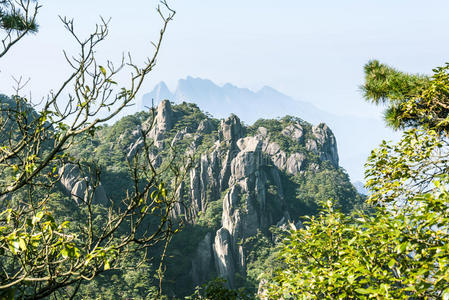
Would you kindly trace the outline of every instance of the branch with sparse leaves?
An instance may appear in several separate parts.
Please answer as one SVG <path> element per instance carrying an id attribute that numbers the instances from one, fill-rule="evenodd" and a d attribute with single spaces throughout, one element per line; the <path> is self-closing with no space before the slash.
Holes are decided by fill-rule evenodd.
<path id="1" fill-rule="evenodd" d="M 64 290 L 69 299 L 74 296 L 83 281 L 92 279 L 109 269 L 119 268 L 121 260 L 129 254 L 139 252 L 146 253 L 147 249 L 162 244 L 164 250 L 181 225 L 172 220 L 173 211 L 176 201 L 175 192 L 191 166 L 189 158 L 179 160 L 175 151 L 168 157 L 164 168 L 155 168 L 149 154 L 153 142 L 149 134 L 155 124 L 154 112 L 140 133 L 144 146 L 128 161 L 129 180 L 134 183 L 120 202 L 97 204 L 95 195 L 100 186 L 101 170 L 93 164 L 79 161 L 68 153 L 76 141 L 86 135 L 95 134 L 97 128 L 119 114 L 126 107 L 132 104 L 145 79 L 155 66 L 167 26 L 176 13 L 163 0 L 157 10 L 163 22 L 158 41 L 153 44 L 155 53 L 141 66 L 135 64 L 129 55 L 123 57 L 117 66 L 111 60 L 101 64 L 95 56 L 97 47 L 107 38 L 109 31 L 109 21 L 102 19 L 90 35 L 83 39 L 76 32 L 74 20 L 61 18 L 62 23 L 79 47 L 79 53 L 73 56 L 63 52 L 72 73 L 39 104 L 19 94 L 26 84 L 19 78 L 15 94 L 11 97 L 0 96 L 0 166 L 3 170 L 0 181 L 0 297 L 9 297 L 15 292 L 16 297 L 39 299 Z M 64 173 L 64 166 L 75 166 L 84 180 L 85 196 L 78 199 L 75 210 L 82 228 L 73 228 L 71 223 L 55 216 L 50 204 L 54 199 L 64 198 L 57 190 Z M 7 53 L 14 44 L 35 28 L 35 20 L 40 5 L 34 1 L 17 0 L 13 1 L 0 1 L 0 19 L 8 13 L 24 20 L 25 27 L 1 25 L 6 37 L 3 41 L 4 49 L 0 57 Z M 126 70 L 130 72 L 128 83 L 119 89 L 118 75 Z M 173 171 L 172 181 L 164 183 L 161 176 Z M 160 262 L 159 273 L 162 277 L 164 252 Z M 158 293 L 162 293 L 161 282 Z"/>

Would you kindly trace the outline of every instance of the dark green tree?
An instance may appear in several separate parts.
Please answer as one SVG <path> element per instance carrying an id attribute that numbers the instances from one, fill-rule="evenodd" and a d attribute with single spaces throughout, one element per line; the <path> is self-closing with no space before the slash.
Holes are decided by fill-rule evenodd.
<path id="1" fill-rule="evenodd" d="M 365 83 L 362 87 L 363 94 L 367 100 L 376 104 L 385 104 L 387 107 L 385 114 L 386 124 L 396 129 L 415 128 L 427 128 L 435 130 L 449 132 L 447 116 L 449 111 L 449 94 L 448 87 L 449 83 L 448 64 L 442 67 L 438 67 L 433 70 L 433 76 L 418 75 L 403 73 L 377 61 L 370 61 L 365 67 Z"/>

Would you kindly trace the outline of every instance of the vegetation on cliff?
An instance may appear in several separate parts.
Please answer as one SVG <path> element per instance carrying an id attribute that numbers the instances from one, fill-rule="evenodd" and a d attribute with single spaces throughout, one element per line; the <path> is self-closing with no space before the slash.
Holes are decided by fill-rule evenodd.
<path id="1" fill-rule="evenodd" d="M 149 152 L 156 167 L 164 169 L 163 163 L 171 152 L 179 153 L 178 160 L 183 161 L 181 154 L 194 157 L 194 164 L 179 193 L 179 205 L 172 217 L 182 224 L 182 230 L 173 239 L 168 247 L 164 286 L 167 295 L 185 296 L 191 294 L 196 286 L 220 276 L 231 276 L 217 268 L 219 248 L 213 236 L 228 220 L 232 223 L 238 209 L 240 222 L 233 223 L 237 231 L 231 241 L 230 255 L 225 260 L 227 270 L 232 270 L 231 284 L 226 283 L 229 288 L 245 287 L 252 295 L 256 293 L 261 274 L 267 261 L 274 261 L 275 245 L 281 241 L 289 221 L 300 224 L 301 217 L 316 213 L 321 201 L 333 197 L 341 208 L 348 212 L 355 204 L 362 204 L 362 197 L 358 195 L 345 172 L 331 161 L 333 151 L 326 141 L 334 137 L 318 135 L 320 126 L 314 126 L 298 118 L 288 117 L 277 120 L 261 120 L 249 127 L 243 126 L 235 115 L 221 121 L 208 116 L 193 104 L 170 105 L 166 100 L 157 109 L 156 119 L 167 125 L 162 134 L 151 133 L 150 137 L 155 140 Z M 125 117 L 112 126 L 107 126 L 97 130 L 93 136 L 87 135 L 78 140 L 71 153 L 76 156 L 101 165 L 101 182 L 110 200 L 123 195 L 132 183 L 127 175 L 127 162 L 139 141 L 139 131 L 151 116 L 151 112 L 142 112 Z M 230 197 L 237 183 L 237 173 L 249 188 L 246 192 L 243 187 L 239 188 L 237 202 L 228 207 L 223 202 Z M 108 294 L 121 295 L 128 288 L 121 283 L 109 288 Z M 284 129 L 300 125 L 301 135 L 291 138 Z M 303 154 L 300 161 L 294 161 L 296 168 L 288 168 L 289 157 L 295 157 L 298 153 Z M 92 289 L 93 283 L 80 287 L 102 298 L 102 292 Z M 146 265 L 156 262 L 160 252 L 152 252 Z M 238 270 L 239 251 L 243 251 L 244 268 Z M 146 268 L 147 276 L 134 278 L 142 285 L 142 278 L 149 278 L 154 270 Z M 280 152 L 285 153 L 285 158 L 276 164 L 276 160 Z M 246 159 L 244 155 L 255 155 L 256 159 Z M 269 149 L 279 144 L 278 149 L 274 152 Z M 128 277 L 125 271 L 120 271 L 120 276 Z M 170 175 L 163 179 L 170 182 Z M 307 144 L 316 146 L 307 149 Z"/>

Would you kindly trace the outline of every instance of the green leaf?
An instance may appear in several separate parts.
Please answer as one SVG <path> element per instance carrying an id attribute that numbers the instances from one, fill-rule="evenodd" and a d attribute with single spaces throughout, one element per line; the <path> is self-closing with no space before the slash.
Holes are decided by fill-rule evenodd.
<path id="1" fill-rule="evenodd" d="M 354 284 L 355 278 L 354 274 L 349 274 L 351 275 L 348 275 L 347 279 L 350 285 L 351 284 L 352 286 L 353 282 Z"/>
<path id="2" fill-rule="evenodd" d="M 399 253 L 404 253 L 406 251 L 408 244 L 408 242 L 403 242 L 405 243 L 401 243 L 398 250 Z"/>
<path id="3" fill-rule="evenodd" d="M 359 288 L 355 290 L 357 293 L 365 295 L 371 294 L 373 292 L 369 289 Z"/>
<path id="4" fill-rule="evenodd" d="M 65 246 L 61 251 L 60 253 L 63 257 L 64 258 L 68 258 L 69 256 L 69 251 Z"/>
<path id="5" fill-rule="evenodd" d="M 25 240 L 23 238 L 19 238 L 19 247 L 22 251 L 26 251 L 27 250 L 27 246 Z"/>
<path id="6" fill-rule="evenodd" d="M 32 224 L 34 225 L 41 221 L 42 217 L 44 216 L 44 212 L 41 211 L 39 212 L 34 216 L 33 216 L 32 220 Z"/>
<path id="7" fill-rule="evenodd" d="M 108 260 L 105 260 L 104 266 L 104 270 L 106 270 L 110 269 L 110 264 Z"/>
<path id="8" fill-rule="evenodd" d="M 101 72 L 105 77 L 106 75 L 106 71 L 104 67 L 103 66 L 99 66 L 99 68 Z"/>
<path id="9" fill-rule="evenodd" d="M 391 268 L 395 265 L 396 261 L 395 259 L 391 259 L 388 264 L 388 267 Z"/>
<path id="10" fill-rule="evenodd" d="M 15 240 L 9 243 L 9 248 L 14 255 L 18 254 L 18 252 L 20 249 L 19 241 Z"/>
<path id="11" fill-rule="evenodd" d="M 154 200 L 158 192 L 158 190 L 157 192 L 156 190 L 152 192 L 151 195 L 151 199 L 153 199 Z"/>

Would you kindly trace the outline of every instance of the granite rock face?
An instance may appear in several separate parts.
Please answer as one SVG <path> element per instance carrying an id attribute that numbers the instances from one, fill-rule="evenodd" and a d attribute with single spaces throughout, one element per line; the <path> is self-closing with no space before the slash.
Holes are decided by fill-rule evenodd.
<path id="1" fill-rule="evenodd" d="M 294 153 L 290 155 L 290 156 L 287 160 L 286 165 L 286 169 L 287 173 L 296 175 L 295 174 L 299 173 L 302 169 L 303 162 L 305 161 L 306 157 L 304 154 L 296 153 Z"/>
<path id="2" fill-rule="evenodd" d="M 192 265 L 191 274 L 193 283 L 198 286 L 210 279 L 209 271 L 212 266 L 213 261 L 212 242 L 212 237 L 211 233 L 207 233 L 202 241 L 201 240 L 197 247 L 195 255 L 192 261 Z"/>
<path id="3" fill-rule="evenodd" d="M 185 179 L 174 193 L 176 200 L 171 215 L 175 222 L 183 222 L 193 227 L 197 225 L 204 226 L 204 216 L 214 219 L 217 224 L 212 225 L 195 237 L 194 250 L 186 254 L 190 261 L 190 269 L 185 271 L 183 277 L 189 277 L 193 286 L 198 286 L 217 275 L 226 279 L 229 287 L 235 287 L 238 281 L 236 275 L 245 276 L 249 251 L 244 242 L 260 233 L 270 235 L 269 226 L 286 227 L 291 221 L 292 212 L 288 200 L 295 191 L 289 183 L 291 178 L 297 178 L 306 172 L 318 172 L 325 161 L 332 168 L 339 169 L 336 138 L 325 123 L 314 126 L 297 118 L 292 118 L 272 126 L 269 121 L 262 126 L 252 128 L 244 126 L 236 115 L 230 115 L 227 119 L 217 120 L 206 117 L 200 120 L 181 119 L 179 109 L 165 100 L 160 103 L 156 110 L 155 118 L 144 122 L 135 128 L 131 128 L 120 140 L 131 140 L 128 144 L 122 146 L 123 154 L 129 161 L 143 154 L 144 138 L 153 144 L 147 153 L 155 168 L 163 165 L 167 148 L 185 147 L 180 153 L 191 155 L 196 158 Z M 88 178 L 84 178 L 76 167 L 67 165 L 62 172 L 61 183 L 75 201 L 84 201 L 89 193 Z M 108 201 L 104 190 L 99 186 L 95 191 L 95 201 L 104 202 Z"/>
<path id="4" fill-rule="evenodd" d="M 231 116 L 221 122 L 220 127 L 219 136 L 220 134 L 220 140 L 221 140 L 227 141 L 231 143 L 233 142 L 235 143 L 239 138 L 243 137 L 244 131 L 239 118 L 235 115 L 231 115 Z"/>
<path id="5" fill-rule="evenodd" d="M 188 204 L 176 204 L 173 218 L 180 218 L 193 225 L 206 213 L 211 202 L 222 200 L 220 227 L 214 232 L 209 232 L 201 239 L 191 260 L 191 277 L 193 285 L 198 285 L 210 279 L 212 273 L 225 278 L 229 287 L 235 287 L 235 273 L 246 274 L 246 251 L 242 242 L 260 232 L 268 232 L 269 227 L 278 224 L 284 226 L 291 221 L 281 176 L 294 176 L 307 170 L 317 171 L 320 165 L 308 160 L 311 155 L 322 161 L 328 161 L 338 169 L 338 157 L 336 140 L 330 129 L 324 124 L 304 127 L 303 123 L 291 122 L 275 134 L 265 127 L 258 127 L 253 135 L 247 134 L 247 130 L 236 115 L 232 115 L 220 121 L 218 128 L 214 127 L 209 119 L 204 119 L 194 128 L 189 129 L 195 134 L 192 144 L 193 154 L 202 144 L 205 136 L 216 137 L 208 151 L 200 153 L 189 173 L 189 177 L 180 189 L 187 192 Z M 149 135 L 155 142 L 156 147 L 163 148 L 165 136 L 176 123 L 173 110 L 168 101 L 164 101 L 158 106 L 154 129 Z M 175 146 L 189 135 L 187 128 L 172 134 L 171 146 Z M 298 145 L 290 149 L 281 148 L 282 141 L 279 136 L 288 140 L 291 145 Z M 139 145 L 139 139 L 129 149 L 129 156 L 133 156 L 133 152 Z"/>
<path id="6" fill-rule="evenodd" d="M 221 277 L 225 278 L 230 286 L 234 286 L 234 277 L 235 271 L 234 266 L 235 266 L 233 249 L 232 248 L 232 244 L 231 237 L 229 233 L 225 228 L 221 228 L 216 233 L 214 242 L 213 247 L 213 251 L 214 255 L 217 274 Z"/>
<path id="7" fill-rule="evenodd" d="M 200 134 L 208 134 L 212 132 L 213 131 L 213 127 L 210 121 L 206 119 L 205 119 L 201 121 L 197 129 L 197 133 Z"/>
<path id="8" fill-rule="evenodd" d="M 303 137 L 303 129 L 300 124 L 297 123 L 289 125 L 283 129 L 281 133 L 285 136 L 290 138 L 294 141 L 299 143 L 302 141 Z"/>
<path id="9" fill-rule="evenodd" d="M 232 259 L 223 260 L 220 265 L 219 274 L 227 279 L 229 287 L 233 287 L 234 278 L 236 269 L 241 274 L 245 274 L 246 268 L 246 261 L 244 247 L 238 242 L 257 234 L 258 231 L 266 231 L 274 222 L 279 216 L 274 215 L 267 207 L 267 191 L 269 181 L 274 182 L 280 190 L 282 190 L 282 186 L 279 177 L 279 171 L 277 167 L 269 164 L 264 159 L 264 154 L 262 147 L 264 143 L 262 134 L 257 136 L 241 138 L 236 141 L 239 151 L 231 161 L 231 171 L 229 179 L 229 188 L 223 199 L 222 226 L 217 232 L 216 236 L 221 235 L 226 232 L 226 243 L 215 243 L 214 248 L 215 257 L 224 257 L 219 253 L 227 253 L 232 255 Z M 274 201 L 281 211 L 285 204 L 281 192 Z M 278 151 L 270 152 L 276 154 Z"/>
<path id="10" fill-rule="evenodd" d="M 266 152 L 271 158 L 275 166 L 279 169 L 283 171 L 286 169 L 287 159 L 287 155 L 285 151 L 281 150 L 280 146 L 276 143 L 275 142 L 271 142 L 265 147 L 264 152 Z"/>
<path id="11" fill-rule="evenodd" d="M 312 127 L 312 132 L 315 139 L 311 139 L 307 141 L 308 149 L 309 150 L 313 151 L 319 155 L 321 160 L 326 160 L 330 162 L 333 166 L 338 167 L 339 160 L 338 155 L 337 144 L 336 139 L 329 127 L 325 123 L 321 123 L 318 125 Z"/>
<path id="12" fill-rule="evenodd" d="M 92 201 L 93 203 L 106 204 L 108 203 L 108 198 L 104 189 L 100 182 L 96 182 L 98 180 L 89 174 L 83 174 L 78 166 L 74 164 L 68 163 L 59 170 L 60 182 L 64 190 L 71 196 L 74 201 L 78 204 L 82 202 Z"/>
<path id="13" fill-rule="evenodd" d="M 173 113 L 170 102 L 167 100 L 162 100 L 157 109 L 156 121 L 157 127 L 159 130 L 163 132 L 169 130 L 173 127 L 174 123 L 173 117 Z"/>

